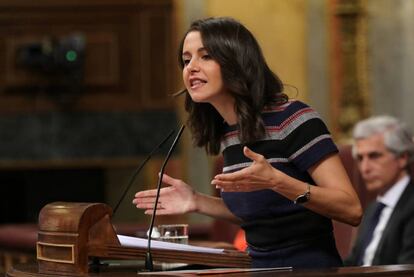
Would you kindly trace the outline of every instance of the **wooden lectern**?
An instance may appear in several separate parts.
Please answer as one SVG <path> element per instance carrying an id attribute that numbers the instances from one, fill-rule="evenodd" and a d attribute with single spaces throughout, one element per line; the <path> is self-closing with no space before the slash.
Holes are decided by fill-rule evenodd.
<path id="1" fill-rule="evenodd" d="M 7 272 L 6 277 L 45 277 L 68 276 L 116 277 L 123 276 L 137 276 L 137 271 L 129 272 L 100 272 L 96 273 L 90 272 L 89 263 L 93 257 L 103 258 L 145 260 L 146 249 L 141 248 L 125 247 L 121 245 L 111 223 L 112 208 L 102 203 L 78 203 L 56 202 L 46 205 L 41 211 L 39 217 L 39 229 L 37 247 L 38 265 L 30 264 L 18 265 Z M 414 276 L 414 265 L 391 265 L 387 266 L 359 267 L 344 267 L 315 270 L 302 270 L 282 271 L 278 269 L 252 272 L 235 269 L 222 273 L 213 270 L 209 273 L 218 276 L 290 276 L 301 277 L 305 276 L 316 277 L 369 276 L 395 277 L 406 276 Z M 250 258 L 243 252 L 225 250 L 222 254 L 215 254 L 173 250 L 165 250 L 153 249 L 152 254 L 155 261 L 206 265 L 222 267 L 250 267 Z M 172 276 L 183 276 L 179 272 Z"/>
<path id="2" fill-rule="evenodd" d="M 90 260 L 94 257 L 112 259 L 125 259 L 144 260 L 147 248 L 126 247 L 122 246 L 111 223 L 112 210 L 108 205 L 101 203 L 81 203 L 55 202 L 47 205 L 41 210 L 39 217 L 39 228 L 37 246 L 38 273 L 59 276 L 88 276 Z M 224 267 L 250 267 L 250 258 L 246 253 L 237 251 L 227 250 L 219 254 L 203 253 L 187 251 L 152 249 L 153 260 L 161 262 L 173 262 Z"/>

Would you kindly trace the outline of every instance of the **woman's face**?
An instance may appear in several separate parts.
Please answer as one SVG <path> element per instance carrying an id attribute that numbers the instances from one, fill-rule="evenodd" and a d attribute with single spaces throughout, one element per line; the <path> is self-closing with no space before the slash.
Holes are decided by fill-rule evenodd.
<path id="1" fill-rule="evenodd" d="M 194 102 L 216 104 L 223 104 L 219 101 L 225 101 L 229 95 L 226 90 L 223 83 L 221 71 L 221 68 L 217 61 L 213 60 L 205 48 L 203 44 L 200 32 L 196 31 L 193 31 L 188 33 L 184 40 L 182 58 L 184 66 L 183 69 L 183 78 L 184 84 Z"/>

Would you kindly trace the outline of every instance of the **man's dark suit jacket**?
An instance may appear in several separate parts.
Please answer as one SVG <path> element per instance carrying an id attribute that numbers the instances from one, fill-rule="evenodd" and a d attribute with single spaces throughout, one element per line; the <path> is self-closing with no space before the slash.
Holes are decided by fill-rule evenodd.
<path id="1" fill-rule="evenodd" d="M 372 262 L 373 265 L 401 264 L 414 263 L 414 182 L 411 180 L 402 194 L 393 211 L 385 228 L 377 249 Z M 350 255 L 344 262 L 345 265 L 357 265 L 357 260 L 358 254 L 361 250 L 361 245 L 360 236 L 358 235 Z M 374 203 L 371 203 L 365 211 L 366 216 L 364 216 L 360 226 L 360 234 L 367 226 L 367 219 L 373 214 Z"/>

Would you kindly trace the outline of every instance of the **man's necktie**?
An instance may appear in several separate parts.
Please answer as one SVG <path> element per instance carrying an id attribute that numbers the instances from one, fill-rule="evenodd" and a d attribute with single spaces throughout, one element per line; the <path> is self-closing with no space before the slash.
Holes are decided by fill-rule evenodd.
<path id="1" fill-rule="evenodd" d="M 359 252 L 359 256 L 357 262 L 358 265 L 362 265 L 365 252 L 367 247 L 370 243 L 373 237 L 373 234 L 375 229 L 377 225 L 382 211 L 385 206 L 386 205 L 380 202 L 376 202 L 373 214 L 371 216 L 368 221 L 368 225 L 364 233 L 361 234 L 361 251 Z"/>

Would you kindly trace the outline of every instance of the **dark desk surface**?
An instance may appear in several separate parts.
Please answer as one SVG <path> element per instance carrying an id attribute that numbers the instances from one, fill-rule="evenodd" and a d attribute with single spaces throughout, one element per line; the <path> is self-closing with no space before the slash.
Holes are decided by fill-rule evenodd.
<path id="1" fill-rule="evenodd" d="M 254 277 L 257 276 L 274 276 L 287 277 L 298 276 L 313 277 L 320 276 L 325 277 L 362 276 L 389 276 L 393 277 L 408 276 L 414 276 L 414 264 L 412 265 L 394 265 L 382 266 L 360 267 L 350 267 L 334 268 L 315 270 L 296 270 L 278 271 L 246 272 L 225 273 L 221 274 L 215 274 L 213 275 L 219 277 L 248 276 Z M 37 265 L 26 265 L 17 265 L 8 272 L 5 276 L 12 277 L 55 277 L 59 275 L 40 274 L 38 271 Z M 91 273 L 87 276 L 94 277 L 128 277 L 137 276 L 137 271 L 132 269 L 113 269 L 109 270 L 106 270 L 99 273 Z M 142 275 L 140 276 L 166 276 L 165 273 L 169 273 L 169 276 L 196 276 L 199 274 L 184 274 L 181 272 L 176 274 L 167 271 L 159 273 L 155 272 Z M 207 273 L 200 270 L 203 274 Z"/>

